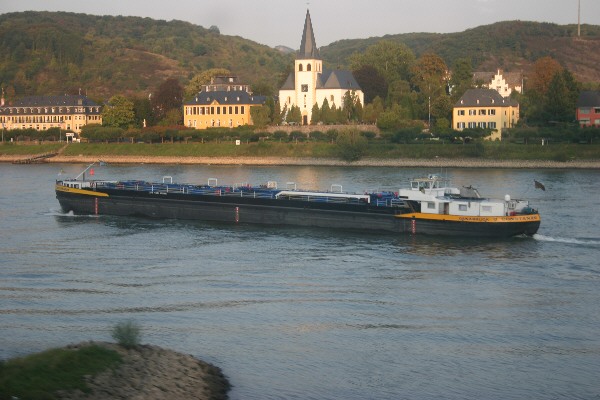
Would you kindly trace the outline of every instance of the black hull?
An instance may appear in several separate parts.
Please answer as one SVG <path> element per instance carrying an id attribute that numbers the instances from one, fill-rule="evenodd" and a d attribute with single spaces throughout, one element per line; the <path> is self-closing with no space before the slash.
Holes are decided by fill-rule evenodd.
<path id="1" fill-rule="evenodd" d="M 397 215 L 409 212 L 409 209 L 372 207 L 368 205 L 313 203 L 290 200 L 283 200 L 175 194 L 156 194 L 144 192 L 121 192 L 117 190 L 107 190 L 108 197 L 57 191 L 57 198 L 63 211 L 86 215 L 99 215 L 132 216 L 165 219 L 211 221 L 270 225 L 316 227 L 362 231 L 471 237 L 508 237 L 525 234 L 531 235 L 538 231 L 539 221 L 518 223 L 468 223 L 464 222 L 398 218 Z"/>

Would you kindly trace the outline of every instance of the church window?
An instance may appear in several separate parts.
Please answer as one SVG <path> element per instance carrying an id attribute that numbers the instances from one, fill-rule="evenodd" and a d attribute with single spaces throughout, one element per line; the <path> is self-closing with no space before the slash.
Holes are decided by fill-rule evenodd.
<path id="1" fill-rule="evenodd" d="M 333 105 L 334 101 L 334 95 L 331 95 L 330 97 L 330 101 Z"/>
<path id="2" fill-rule="evenodd" d="M 311 71 L 311 64 L 309 64 L 311 63 L 307 64 L 307 71 Z"/>
<path id="3" fill-rule="evenodd" d="M 303 65 L 301 64 L 299 64 L 299 71 L 303 71 Z"/>
<path id="4" fill-rule="evenodd" d="M 304 92 L 308 92 L 308 85 L 306 84 L 302 84 L 301 87 L 301 91 Z"/>

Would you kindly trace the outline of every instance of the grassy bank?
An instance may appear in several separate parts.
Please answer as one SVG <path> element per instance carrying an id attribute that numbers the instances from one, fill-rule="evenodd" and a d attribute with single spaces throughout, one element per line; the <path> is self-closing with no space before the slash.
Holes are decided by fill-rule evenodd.
<path id="1" fill-rule="evenodd" d="M 339 150 L 336 144 L 317 142 L 301 142 L 295 143 L 273 142 L 244 143 L 238 146 L 231 142 L 211 143 L 170 143 L 158 144 L 104 143 L 81 143 L 69 144 L 61 155 L 75 157 L 80 156 L 99 157 L 105 156 L 188 157 L 268 157 L 339 158 Z M 433 159 L 437 158 L 454 159 L 509 160 L 544 160 L 561 162 L 575 160 L 600 160 L 600 144 L 554 144 L 543 146 L 505 143 L 501 142 L 488 142 L 469 144 L 449 144 L 437 143 L 415 144 L 387 144 L 379 142 L 371 142 L 365 148 L 364 157 L 383 160 L 404 158 L 419 159 Z M 9 156 L 34 155 L 58 151 L 64 144 L 57 143 L 22 145 L 0 145 L 0 155 Z"/>
<path id="2" fill-rule="evenodd" d="M 12 359 L 0 364 L 0 400 L 9 400 L 15 398 L 37 400 L 49 400 L 58 398 L 54 393 L 59 390 L 79 389 L 85 392 L 89 390 L 85 383 L 84 376 L 95 374 L 106 369 L 115 367 L 122 362 L 121 356 L 116 352 L 96 345 L 92 345 L 78 349 L 53 349 L 21 358 Z"/>

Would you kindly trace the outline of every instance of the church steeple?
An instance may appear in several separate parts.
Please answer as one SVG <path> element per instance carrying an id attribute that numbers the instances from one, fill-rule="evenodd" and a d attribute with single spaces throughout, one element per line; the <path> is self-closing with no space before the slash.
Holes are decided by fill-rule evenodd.
<path id="1" fill-rule="evenodd" d="M 298 53 L 298 59 L 320 59 L 318 48 L 317 49 L 314 33 L 310 16 L 308 8 L 307 10 L 304 28 L 300 49 Z"/>

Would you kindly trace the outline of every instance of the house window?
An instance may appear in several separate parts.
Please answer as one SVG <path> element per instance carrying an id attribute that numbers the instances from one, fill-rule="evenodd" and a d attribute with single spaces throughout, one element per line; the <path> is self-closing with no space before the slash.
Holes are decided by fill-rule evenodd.
<path id="1" fill-rule="evenodd" d="M 457 129 L 464 129 L 465 127 L 465 122 L 461 122 L 457 123 Z"/>
<path id="2" fill-rule="evenodd" d="M 496 115 L 496 110 L 494 109 L 490 109 L 488 113 L 490 115 Z"/>
<path id="3" fill-rule="evenodd" d="M 594 113 L 600 113 L 600 107 L 594 107 Z"/>
<path id="4" fill-rule="evenodd" d="M 465 110 L 458 110 L 458 111 L 457 115 L 464 116 L 465 114 Z"/>
<path id="5" fill-rule="evenodd" d="M 478 125 L 479 128 L 485 129 L 486 127 L 486 122 L 479 122 Z"/>
<path id="6" fill-rule="evenodd" d="M 306 84 L 302 84 L 301 87 L 301 91 L 304 92 L 308 92 L 308 85 Z"/>
<path id="7" fill-rule="evenodd" d="M 489 122 L 488 124 L 488 128 L 495 129 L 496 129 L 496 122 Z"/>
<path id="8" fill-rule="evenodd" d="M 309 64 L 311 63 L 307 64 L 307 71 L 311 71 L 311 64 Z"/>
<path id="9" fill-rule="evenodd" d="M 480 109 L 479 111 L 479 115 L 486 115 L 486 110 L 484 109 Z"/>
<path id="10" fill-rule="evenodd" d="M 474 122 L 469 122 L 468 124 L 468 128 L 472 129 L 476 128 L 476 123 Z"/>
<path id="11" fill-rule="evenodd" d="M 301 64 L 299 64 L 299 70 L 298 68 L 299 71 L 303 71 L 303 65 Z"/>
<path id="12" fill-rule="evenodd" d="M 476 115 L 476 110 L 472 109 L 469 110 L 469 115 L 471 116 Z"/>

